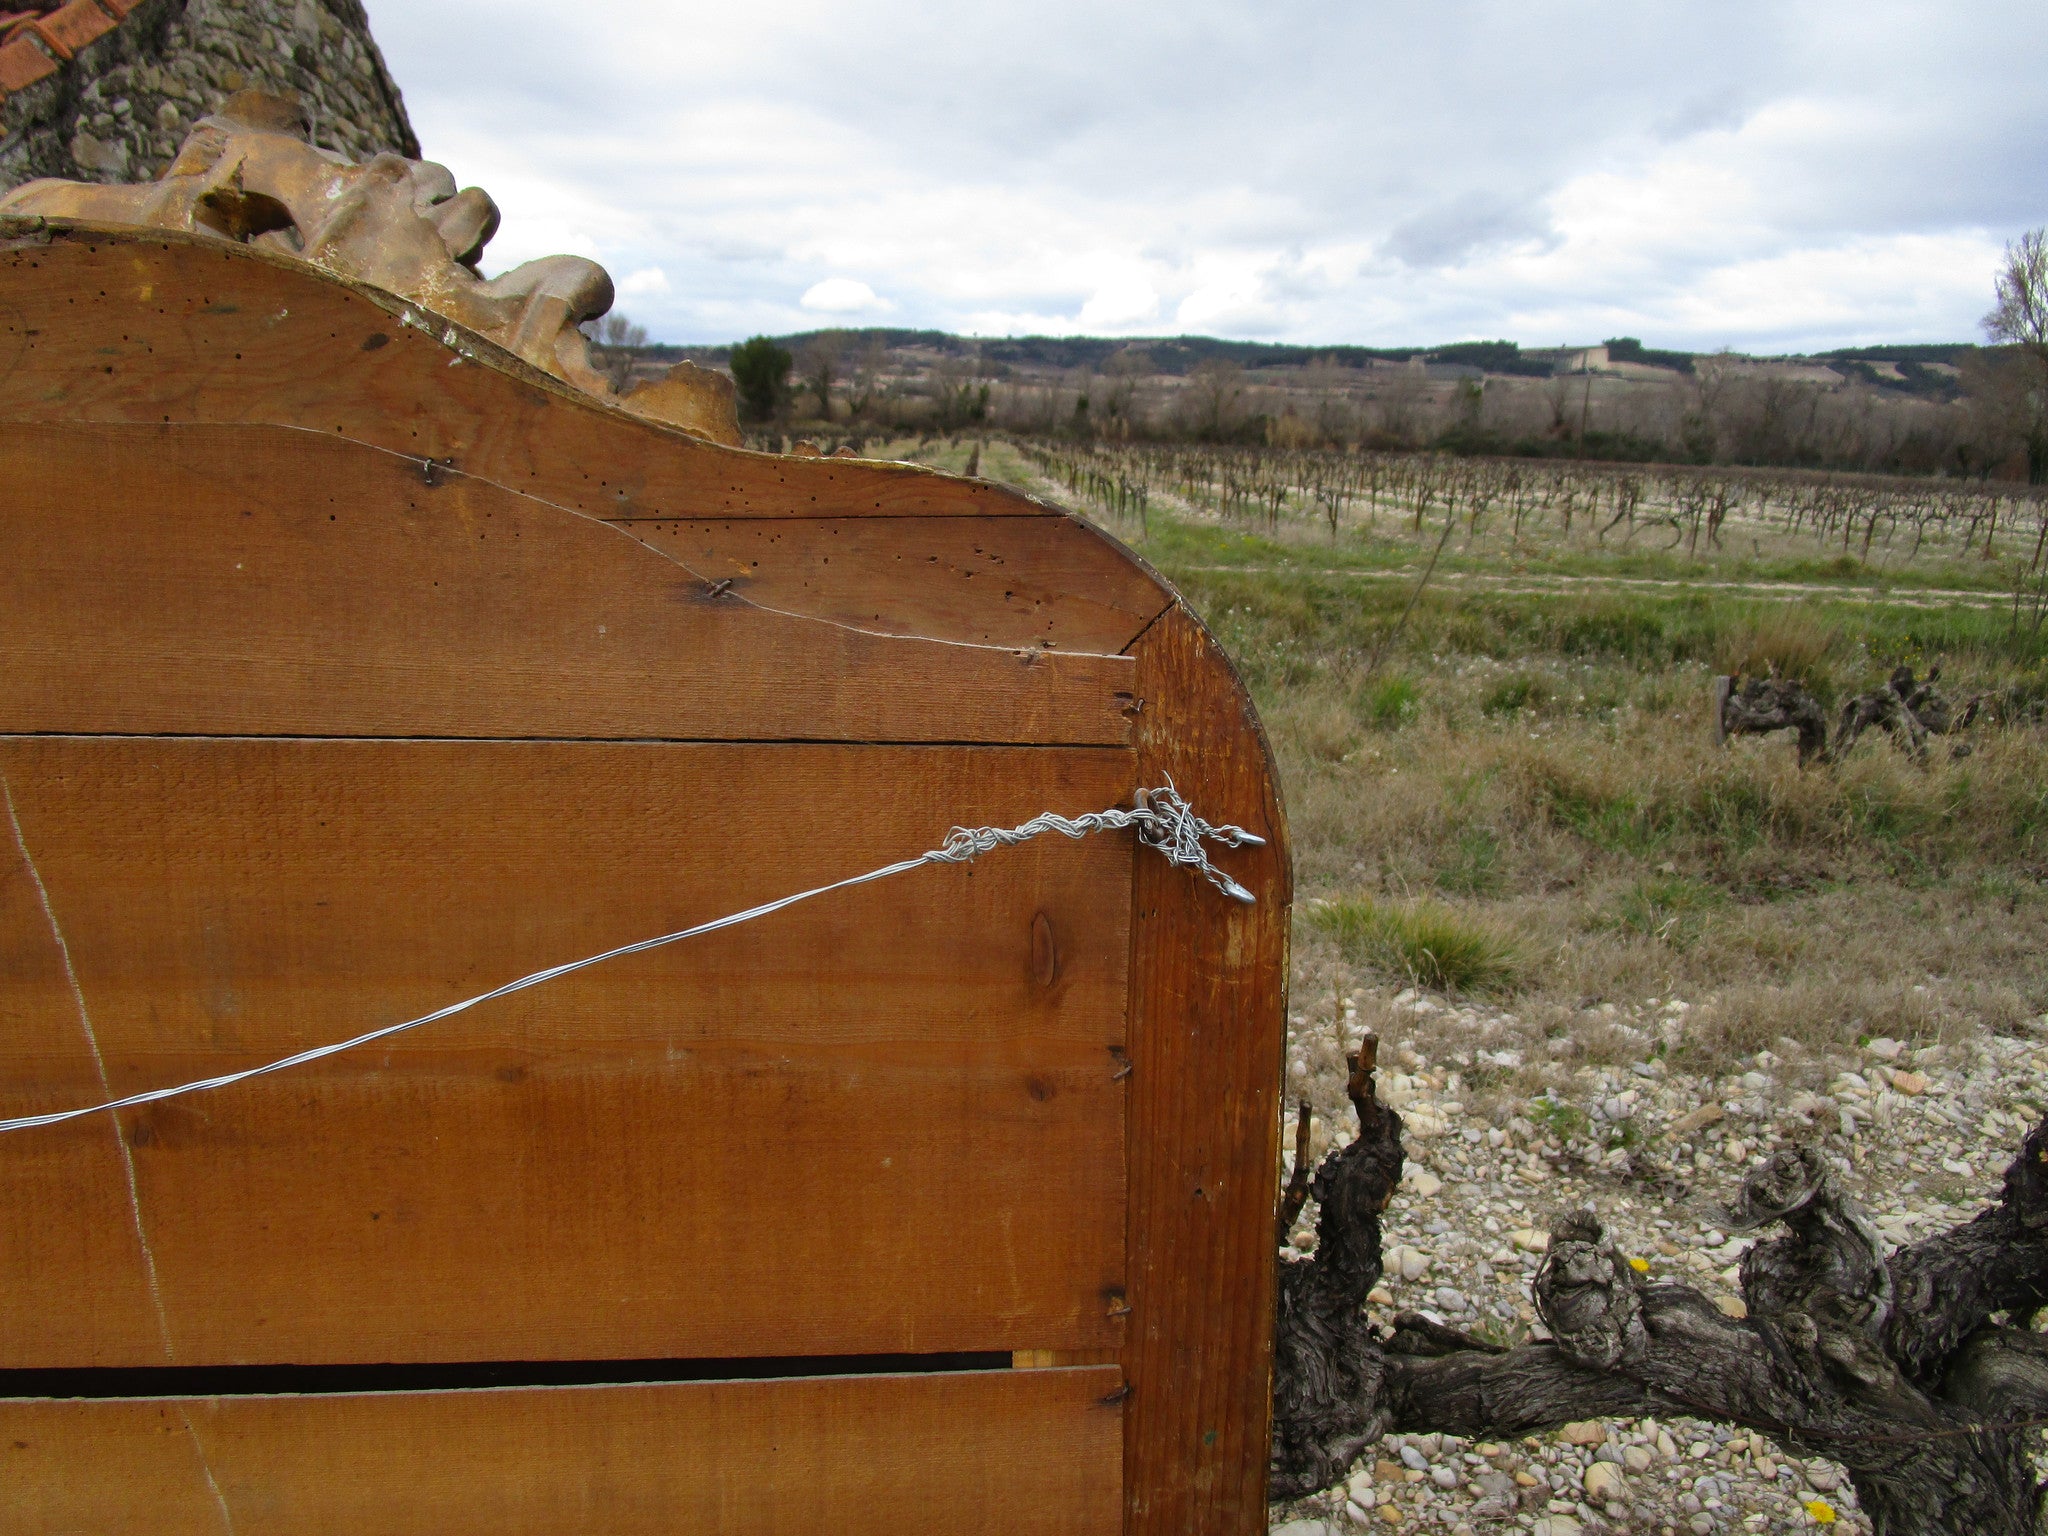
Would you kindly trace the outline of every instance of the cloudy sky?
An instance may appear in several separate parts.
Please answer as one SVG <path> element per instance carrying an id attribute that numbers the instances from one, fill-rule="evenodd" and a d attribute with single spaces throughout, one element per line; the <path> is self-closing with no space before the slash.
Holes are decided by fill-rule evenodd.
<path id="1" fill-rule="evenodd" d="M 2048 219 L 2048 7 L 2039 0 L 1826 0 L 1351 0 L 1033 0 L 1029 5 L 795 0 L 367 0 L 373 26 L 429 155 L 493 194 L 505 212 L 490 269 L 560 250 L 599 258 L 619 281 L 620 307 L 665 341 L 716 341 L 837 324 L 926 326 L 982 334 L 1178 334 L 1391 346 L 1501 337 L 1541 346 L 1634 333 L 1654 345 L 1775 352 L 1868 342 L 1974 339 L 2003 241 Z"/>

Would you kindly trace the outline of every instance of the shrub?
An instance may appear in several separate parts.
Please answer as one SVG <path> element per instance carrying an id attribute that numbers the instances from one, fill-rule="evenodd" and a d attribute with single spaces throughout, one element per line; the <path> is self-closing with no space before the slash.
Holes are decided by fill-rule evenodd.
<path id="1" fill-rule="evenodd" d="M 1487 924 L 1478 922 L 1437 901 L 1386 902 L 1363 896 L 1326 903 L 1309 910 L 1310 921 L 1333 936 L 1349 960 L 1421 986 L 1454 993 L 1500 991 L 1512 987 L 1522 964 L 1513 942 Z"/>

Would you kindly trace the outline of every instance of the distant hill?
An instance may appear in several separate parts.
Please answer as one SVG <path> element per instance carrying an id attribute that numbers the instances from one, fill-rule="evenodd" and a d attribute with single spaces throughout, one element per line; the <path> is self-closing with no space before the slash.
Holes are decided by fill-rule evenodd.
<path id="1" fill-rule="evenodd" d="M 1298 369 L 1316 365 L 1360 369 L 1418 362 L 1429 365 L 1435 375 L 1544 377 L 1581 370 L 1588 355 L 1602 356 L 1603 363 L 1691 374 L 1702 359 L 1718 355 L 1648 347 L 1636 337 L 1617 337 L 1586 347 L 1527 349 L 1505 339 L 1407 347 L 1318 346 L 1238 341 L 1195 335 L 1164 337 L 967 337 L 936 330 L 875 327 L 805 331 L 772 338 L 795 354 L 823 335 L 839 335 L 852 356 L 878 343 L 887 353 L 976 358 L 989 377 L 1007 377 L 1012 371 L 1081 370 L 1100 374 L 1121 354 L 1142 360 L 1142 372 L 1155 376 L 1185 376 L 1209 361 L 1231 362 L 1247 370 Z M 1972 346 L 1967 343 L 1919 343 L 1841 348 L 1813 354 L 1731 357 L 1745 362 L 1826 367 L 1857 383 L 1896 393 L 1946 399 L 1956 393 L 1955 368 Z M 649 346 L 643 356 L 721 365 L 732 344 Z"/>

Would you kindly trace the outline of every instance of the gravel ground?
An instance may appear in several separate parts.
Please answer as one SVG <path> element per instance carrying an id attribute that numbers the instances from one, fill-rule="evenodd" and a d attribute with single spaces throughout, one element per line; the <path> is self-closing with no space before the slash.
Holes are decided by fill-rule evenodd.
<path id="1" fill-rule="evenodd" d="M 1380 1094 L 1406 1118 L 1407 1173 L 1385 1217 L 1386 1274 L 1372 1301 L 1381 1322 L 1408 1309 L 1507 1344 L 1541 1332 L 1527 1293 L 1554 1212 L 1592 1203 L 1620 1245 L 1652 1279 L 1689 1283 L 1741 1316 L 1736 1265 L 1754 1238 L 1730 1236 L 1722 1212 L 1746 1168 L 1789 1137 L 1817 1142 L 1892 1246 L 1962 1223 L 1995 1199 L 2005 1165 L 2048 1101 L 2048 1016 L 2025 1039 L 1988 1033 L 1929 1048 L 1873 1038 L 1853 1060 L 1785 1059 L 1767 1049 L 1714 1077 L 1668 1069 L 1662 1056 L 1682 1038 L 1686 1002 L 1651 998 L 1630 1009 L 1607 1005 L 1587 1019 L 1627 1061 L 1572 1067 L 1581 1048 L 1499 1009 L 1453 1005 L 1409 990 L 1392 997 L 1363 991 L 1343 1000 L 1343 1021 L 1297 1019 L 1290 1044 L 1289 1091 L 1318 1107 L 1315 1155 L 1354 1130 L 1342 1093 L 1342 1053 L 1362 1035 L 1361 1011 L 1382 1037 Z M 1493 1445 L 1425 1434 L 1389 1438 L 1371 1450 L 1343 1489 L 1275 1509 L 1273 1529 L 1288 1536 L 1329 1536 L 1357 1530 L 1531 1531 L 1537 1536 L 1799 1530 L 1828 1524 L 1845 1533 L 1870 1531 L 1838 1466 L 1786 1456 L 1763 1437 L 1693 1420 L 1576 1423 L 1556 1434 Z M 1313 1248 L 1313 1203 L 1292 1238 L 1297 1249 Z M 1549 1086 L 1535 1099 L 1526 1090 L 1539 1071 Z"/>

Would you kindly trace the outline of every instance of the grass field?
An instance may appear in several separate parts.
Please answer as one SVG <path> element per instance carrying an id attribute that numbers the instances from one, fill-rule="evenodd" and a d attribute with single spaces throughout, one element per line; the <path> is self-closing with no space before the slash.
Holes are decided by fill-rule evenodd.
<path id="1" fill-rule="evenodd" d="M 1877 1034 L 1921 1042 L 2016 1025 L 2048 1008 L 2048 740 L 2039 726 L 1977 727 L 1960 759 L 1943 740 L 1923 766 L 1873 734 L 1839 765 L 1799 770 L 1788 736 L 1713 743 L 1709 678 L 1738 665 L 1799 673 L 1829 702 L 1880 682 L 1893 664 L 1940 665 L 1953 694 L 1998 690 L 2022 704 L 2048 694 L 2048 638 L 2010 596 L 2011 576 L 1947 541 L 1877 567 L 1732 536 L 1703 558 L 1608 550 L 1585 538 L 1443 540 L 1446 552 L 1416 595 L 1444 517 L 1279 517 L 1250 528 L 1193 503 L 1153 496 L 1142 526 L 1057 486 L 1020 450 L 995 440 L 980 450 L 979 471 L 1096 516 L 1174 581 L 1222 641 L 1258 701 L 1281 765 L 1300 886 L 1293 1006 L 1298 1019 L 1329 1014 L 1353 990 L 1361 1007 L 1411 984 L 1507 1010 L 1556 1047 L 1495 1085 L 1505 1099 L 1541 1091 L 1548 1073 L 1655 1050 L 1716 1073 L 1763 1049 L 1818 1078 L 1840 1049 Z M 958 471 L 974 448 L 966 441 L 920 457 Z M 1684 1021 L 1645 1047 L 1645 1019 L 1669 1019 L 1676 998 Z"/>

